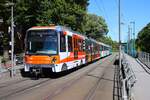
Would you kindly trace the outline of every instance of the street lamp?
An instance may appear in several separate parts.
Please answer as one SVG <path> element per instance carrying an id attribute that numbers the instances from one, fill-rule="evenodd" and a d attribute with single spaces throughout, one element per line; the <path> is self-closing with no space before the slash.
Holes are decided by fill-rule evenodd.
<path id="1" fill-rule="evenodd" d="M 14 22 L 13 13 L 13 9 L 14 3 L 7 3 L 4 5 L 9 6 L 11 6 L 11 77 L 14 77 Z"/>

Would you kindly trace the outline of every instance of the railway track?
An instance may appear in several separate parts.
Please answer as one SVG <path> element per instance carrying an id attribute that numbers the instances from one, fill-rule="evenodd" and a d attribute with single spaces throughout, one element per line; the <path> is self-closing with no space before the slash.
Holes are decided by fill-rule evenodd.
<path id="1" fill-rule="evenodd" d="M 44 83 L 51 80 L 49 79 L 41 79 L 37 80 L 25 79 L 21 79 L 23 80 L 19 80 L 15 82 L 9 83 L 8 82 L 5 86 L 1 86 L 0 91 L 0 100 L 4 100 L 11 96 L 22 93 L 25 91 L 27 91 L 38 87 L 39 85 L 44 84 L 46 84 Z"/>
<path id="2" fill-rule="evenodd" d="M 88 93 L 84 98 L 84 100 L 93 100 L 91 98 L 93 97 L 94 93 L 98 86 L 101 80 L 103 79 L 104 74 L 103 72 L 101 77 L 99 77 L 90 75 L 89 73 L 95 70 L 96 70 L 96 69 L 98 65 L 99 67 L 102 63 L 101 62 L 97 64 L 97 66 L 93 66 L 95 67 L 85 72 L 83 73 L 85 74 L 81 74 L 83 75 L 75 79 L 73 79 L 69 82 L 67 82 L 62 85 L 55 90 L 55 92 L 51 93 L 42 100 L 52 100 L 53 98 L 54 97 L 55 97 L 60 94 L 64 92 L 73 85 L 82 80 L 83 78 L 88 76 L 97 78 L 98 80 L 94 86 L 92 87 Z M 104 60 L 103 61 L 105 64 L 105 61 L 109 59 L 111 57 L 109 57 Z M 107 65 L 112 63 L 114 61 L 111 60 Z M 114 59 L 116 56 L 113 57 L 113 58 Z M 103 66 L 102 66 L 100 67 L 105 67 Z"/>
<path id="3" fill-rule="evenodd" d="M 88 83 L 91 84 L 92 84 L 91 87 L 84 88 L 88 90 L 87 91 L 85 95 L 83 96 L 82 100 L 89 100 L 94 97 L 93 96 L 101 81 L 103 78 L 104 73 L 105 75 L 105 70 L 108 65 L 112 63 L 115 56 L 116 55 L 112 55 L 110 56 L 102 59 L 94 63 L 90 64 L 87 66 L 73 72 L 67 75 L 67 74 L 61 77 L 55 78 L 54 79 L 50 78 L 42 78 L 38 80 L 25 79 L 16 81 L 16 82 L 9 83 L 6 85 L 0 85 L 1 86 L 0 91 L 0 100 L 49 100 L 53 99 L 56 100 L 60 100 L 56 97 L 60 97 L 63 93 L 67 93 L 69 92 L 66 92 L 76 86 L 76 84 L 80 84 L 85 81 L 83 80 L 89 79 L 89 78 L 93 80 L 93 83 Z M 82 99 L 75 98 L 72 100 L 80 100 Z M 75 92 L 75 90 L 77 89 L 73 88 Z M 63 100 L 68 100 L 64 98 Z M 68 93 L 73 93 L 74 92 L 70 92 Z M 100 69 L 100 73 L 99 71 Z M 9 85 L 11 86 L 8 86 Z"/>
<path id="4" fill-rule="evenodd" d="M 98 79 L 98 81 L 96 83 L 90 90 L 89 93 L 86 95 L 84 100 L 93 100 L 94 97 L 94 95 L 100 84 L 101 81 L 104 79 L 107 80 L 107 79 L 104 78 L 104 75 L 107 69 L 107 67 L 105 68 L 104 73 L 100 77 L 92 76 L 91 77 L 94 77 Z M 114 62 L 114 60 L 111 61 L 107 65 L 111 65 Z M 113 57 L 114 58 L 114 57 Z M 90 76 L 90 75 L 89 75 Z M 109 80 L 109 79 L 108 79 Z M 110 80 L 111 81 L 111 80 Z"/>
<path id="5" fill-rule="evenodd" d="M 0 88 L 8 87 L 8 86 L 22 82 L 27 81 L 25 80 L 30 80 L 27 78 L 23 79 L 25 78 L 13 81 L 0 83 Z"/>

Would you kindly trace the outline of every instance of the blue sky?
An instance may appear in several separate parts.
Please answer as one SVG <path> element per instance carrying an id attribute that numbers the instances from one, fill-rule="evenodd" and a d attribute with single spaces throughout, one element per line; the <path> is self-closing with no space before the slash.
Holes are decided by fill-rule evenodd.
<path id="1" fill-rule="evenodd" d="M 121 37 L 122 41 L 126 41 L 127 39 L 128 25 L 129 25 L 131 21 L 135 21 L 135 33 L 137 37 L 138 32 L 146 25 L 150 22 L 150 0 L 120 0 L 121 2 L 121 22 L 125 23 L 122 25 L 121 26 Z M 108 37 L 109 36 L 114 40 L 118 41 L 118 0 L 90 0 L 89 3 L 90 3 L 88 7 L 88 12 L 91 13 L 95 14 L 99 16 L 101 16 L 105 19 L 109 29 Z"/>

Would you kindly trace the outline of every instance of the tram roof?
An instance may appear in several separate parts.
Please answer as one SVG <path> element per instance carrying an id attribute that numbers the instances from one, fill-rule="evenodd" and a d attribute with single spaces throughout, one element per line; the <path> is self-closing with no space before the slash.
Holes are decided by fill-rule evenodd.
<path id="1" fill-rule="evenodd" d="M 47 29 L 53 29 L 59 31 L 70 31 L 74 33 L 78 33 L 79 35 L 79 32 L 76 32 L 71 29 L 71 28 L 63 26 L 57 25 L 51 25 L 47 26 L 34 26 L 29 29 L 30 30 L 34 30 Z"/>
<path id="2" fill-rule="evenodd" d="M 79 35 L 86 38 L 91 40 L 92 41 L 107 47 L 111 47 L 110 46 L 101 42 L 99 42 L 82 34 L 78 32 L 72 30 L 71 28 L 63 26 L 57 25 L 52 25 L 54 24 L 47 26 L 34 26 L 27 30 L 29 31 L 30 30 L 34 30 L 47 29 L 51 29 L 59 31 L 68 31 L 73 33 L 74 34 Z"/>
<path id="3" fill-rule="evenodd" d="M 64 31 L 68 31 L 73 33 L 77 35 L 79 35 L 85 37 L 87 37 L 82 34 L 78 32 L 74 31 L 69 27 L 62 26 L 58 25 L 57 26 L 53 25 L 49 25 L 51 26 L 34 26 L 28 29 L 29 30 L 34 30 L 47 29 L 51 29 L 59 31 L 57 32 Z"/>

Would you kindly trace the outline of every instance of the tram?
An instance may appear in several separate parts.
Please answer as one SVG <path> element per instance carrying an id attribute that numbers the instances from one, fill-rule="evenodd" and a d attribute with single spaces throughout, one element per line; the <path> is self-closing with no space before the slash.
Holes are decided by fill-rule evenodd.
<path id="1" fill-rule="evenodd" d="M 27 30 L 26 36 L 25 39 L 25 62 L 24 71 L 27 72 L 31 72 L 42 73 L 45 68 L 46 70 L 50 69 L 54 72 L 60 72 L 74 68 L 94 61 L 95 60 L 99 59 L 99 58 L 107 56 L 111 54 L 111 46 L 105 44 L 77 33 L 65 27 L 61 26 L 36 26 Z"/>

